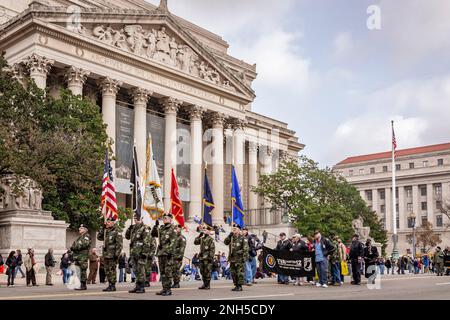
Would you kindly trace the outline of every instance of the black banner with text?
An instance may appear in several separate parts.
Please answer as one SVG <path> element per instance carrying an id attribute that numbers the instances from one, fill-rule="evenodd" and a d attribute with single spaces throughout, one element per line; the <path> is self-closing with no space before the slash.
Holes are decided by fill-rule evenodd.
<path id="1" fill-rule="evenodd" d="M 263 253 L 264 269 L 268 272 L 284 275 L 295 277 L 314 277 L 315 273 L 315 257 L 314 252 L 301 253 L 297 252 L 282 252 L 270 249 L 271 248 L 263 247 Z"/>

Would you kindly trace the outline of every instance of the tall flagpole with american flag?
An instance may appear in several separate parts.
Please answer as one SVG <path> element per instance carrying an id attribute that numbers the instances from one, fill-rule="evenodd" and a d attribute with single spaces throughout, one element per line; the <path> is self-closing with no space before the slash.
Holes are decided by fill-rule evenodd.
<path id="1" fill-rule="evenodd" d="M 112 168 L 109 160 L 108 151 L 106 151 L 104 171 L 102 182 L 101 208 L 102 215 L 104 216 L 104 220 L 111 219 L 115 221 L 118 219 L 118 213 L 115 188 L 113 179 Z"/>
<path id="2" fill-rule="evenodd" d="M 394 126 L 394 122 L 392 119 L 391 123 L 392 129 L 392 231 L 393 248 L 392 255 L 393 260 L 398 258 L 398 253 L 397 244 L 398 240 L 397 231 L 397 221 L 396 198 L 396 163 L 395 163 L 397 143 L 395 135 Z"/>

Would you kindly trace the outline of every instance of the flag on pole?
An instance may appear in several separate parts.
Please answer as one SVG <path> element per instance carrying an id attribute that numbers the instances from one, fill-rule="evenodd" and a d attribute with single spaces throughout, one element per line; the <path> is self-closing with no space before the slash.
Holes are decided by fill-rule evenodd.
<path id="1" fill-rule="evenodd" d="M 108 151 L 106 151 L 104 170 L 102 182 L 101 208 L 102 214 L 105 220 L 107 219 L 111 219 L 115 221 L 118 219 L 118 212 L 116 198 L 115 188 L 113 180 L 112 168 L 109 160 Z"/>
<path id="2" fill-rule="evenodd" d="M 396 151 L 397 145 L 396 138 L 395 134 L 393 120 L 392 122 L 392 149 L 394 153 L 394 158 L 396 158 Z"/>
<path id="3" fill-rule="evenodd" d="M 215 207 L 208 179 L 206 172 L 206 168 L 205 167 L 204 185 L 203 206 L 203 223 L 204 223 L 212 227 L 212 217 L 211 212 Z"/>
<path id="4" fill-rule="evenodd" d="M 185 225 L 183 209 L 182 204 L 179 193 L 179 189 L 177 181 L 175 175 L 174 170 L 172 167 L 171 188 L 171 212 L 174 217 L 175 221 L 182 227 L 186 226 Z"/>
<path id="5" fill-rule="evenodd" d="M 132 206 L 134 218 L 138 220 L 142 220 L 142 195 L 141 191 L 139 171 L 137 155 L 136 146 L 134 146 L 133 157 L 133 162 L 131 175 L 130 186 L 132 190 L 133 196 Z"/>
<path id="6" fill-rule="evenodd" d="M 241 198 L 239 185 L 236 174 L 234 166 L 232 166 L 232 189 L 231 193 L 232 203 L 232 209 L 233 219 L 234 223 L 238 225 L 242 228 L 245 227 L 244 216 L 244 210 Z"/>
<path id="7" fill-rule="evenodd" d="M 150 133 L 147 141 L 146 160 L 146 172 L 144 182 L 144 198 L 143 202 L 144 216 L 144 223 L 148 225 L 150 224 L 150 218 L 156 220 L 160 218 L 164 212 L 164 207 L 162 197 L 161 185 L 153 152 L 151 135 Z"/>

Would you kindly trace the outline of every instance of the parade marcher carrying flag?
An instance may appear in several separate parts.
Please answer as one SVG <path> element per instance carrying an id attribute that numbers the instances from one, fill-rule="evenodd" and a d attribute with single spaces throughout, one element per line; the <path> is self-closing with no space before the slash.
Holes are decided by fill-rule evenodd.
<path id="1" fill-rule="evenodd" d="M 118 213 L 115 188 L 113 180 L 112 168 L 110 164 L 109 158 L 108 151 L 106 151 L 104 171 L 102 182 L 101 208 L 101 211 L 105 221 L 109 219 L 114 221 L 118 220 Z"/>
<path id="2" fill-rule="evenodd" d="M 233 222 L 238 225 L 239 225 L 241 229 L 245 227 L 244 216 L 244 210 L 242 200 L 241 198 L 239 185 L 236 174 L 234 165 L 233 167 L 232 165 L 232 188 L 231 192 L 232 206 L 232 214 Z"/>
<path id="3" fill-rule="evenodd" d="M 134 145 L 133 158 L 133 162 L 130 182 L 130 186 L 132 190 L 132 206 L 134 218 L 139 221 L 143 220 L 142 219 L 142 194 L 141 190 L 138 163 L 136 148 Z"/>
<path id="4" fill-rule="evenodd" d="M 184 215 L 183 210 L 182 204 L 179 193 L 179 189 L 177 181 L 175 175 L 174 170 L 172 167 L 171 188 L 171 212 L 176 222 L 183 228 L 185 227 Z"/>
<path id="5" fill-rule="evenodd" d="M 203 206 L 203 217 L 202 219 L 203 223 L 211 227 L 213 226 L 212 221 L 212 217 L 211 212 L 215 207 L 207 175 L 206 171 L 207 169 L 205 166 L 204 185 Z"/>
<path id="6" fill-rule="evenodd" d="M 158 220 L 164 213 L 164 207 L 162 197 L 161 185 L 153 152 L 151 135 L 150 133 L 147 141 L 146 160 L 146 171 L 144 183 L 144 191 L 143 208 L 145 212 L 143 221 L 146 225 L 150 225 L 150 218 L 154 220 Z"/>

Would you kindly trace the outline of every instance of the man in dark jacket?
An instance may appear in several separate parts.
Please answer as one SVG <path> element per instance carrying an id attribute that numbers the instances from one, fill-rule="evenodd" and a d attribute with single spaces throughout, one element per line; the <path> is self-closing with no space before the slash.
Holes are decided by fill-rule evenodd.
<path id="1" fill-rule="evenodd" d="M 379 256 L 378 251 L 376 247 L 372 246 L 370 238 L 369 240 L 368 238 L 366 242 L 366 246 L 364 249 L 364 254 L 363 252 L 365 264 L 365 276 L 366 278 L 370 278 L 377 271 L 373 267 L 369 269 L 370 266 L 375 266 L 378 258 Z"/>
<path id="2" fill-rule="evenodd" d="M 52 283 L 52 273 L 53 269 L 55 266 L 55 262 L 56 262 L 53 255 L 53 250 L 54 249 L 50 248 L 45 256 L 45 260 L 46 276 L 46 285 L 50 286 L 54 285 Z"/>
<path id="3" fill-rule="evenodd" d="M 360 269 L 360 265 L 362 261 L 362 257 L 364 256 L 364 249 L 362 244 L 359 240 L 359 236 L 358 234 L 354 234 L 352 238 L 352 242 L 350 248 L 349 257 L 351 261 L 352 276 L 353 280 L 351 283 L 355 285 L 360 285 L 361 281 Z"/>
<path id="4" fill-rule="evenodd" d="M 292 248 L 292 244 L 290 240 L 285 236 L 287 235 L 283 232 L 278 236 L 280 236 L 280 240 L 278 242 L 275 250 L 282 252 L 288 252 Z M 278 284 L 284 284 L 288 285 L 289 283 L 289 276 L 280 274 L 278 274 Z"/>
<path id="5" fill-rule="evenodd" d="M 315 257 L 316 267 L 319 279 L 319 281 L 315 286 L 320 287 L 327 288 L 328 276 L 328 256 L 333 253 L 336 248 L 328 238 L 322 237 L 320 231 L 316 231 L 314 234 L 314 241 L 313 246 L 315 253 Z"/>

